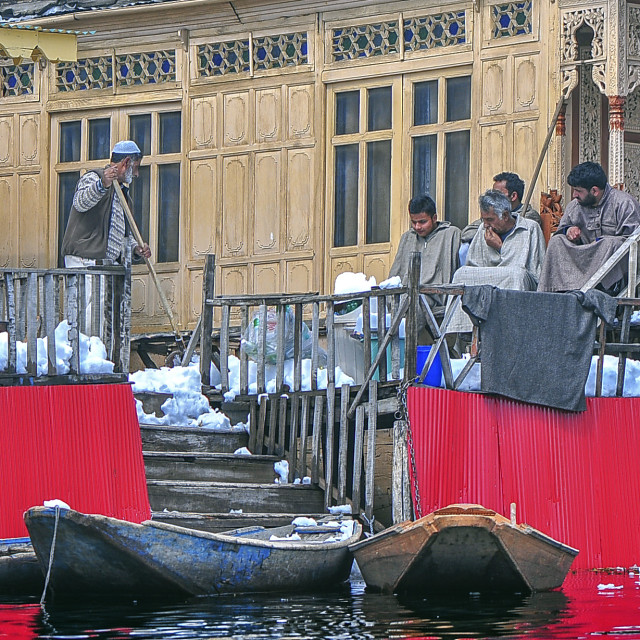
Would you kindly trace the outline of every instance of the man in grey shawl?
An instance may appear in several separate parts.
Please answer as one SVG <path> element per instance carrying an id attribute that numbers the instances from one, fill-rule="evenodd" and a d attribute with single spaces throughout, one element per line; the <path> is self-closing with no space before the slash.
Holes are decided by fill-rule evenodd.
<path id="1" fill-rule="evenodd" d="M 560 292 L 580 289 L 636 229 L 640 222 L 640 203 L 629 194 L 613 188 L 608 184 L 605 172 L 598 163 L 586 162 L 574 166 L 566 181 L 572 188 L 572 200 L 567 206 L 555 234 L 550 239 L 538 287 L 540 291 Z M 623 259 L 600 282 L 604 290 L 615 295 L 627 273 L 627 260 Z"/>
<path id="2" fill-rule="evenodd" d="M 505 289 L 526 290 L 536 290 L 545 251 L 544 235 L 539 224 L 518 214 L 513 214 L 510 200 L 502 192 L 495 190 L 487 190 L 479 199 L 480 214 L 483 224 L 478 229 L 470 245 L 465 266 L 457 270 L 452 280 L 452 284 L 477 285 L 489 284 Z M 446 330 L 447 333 L 466 333 L 472 330 L 471 320 L 459 306 Z"/>
<path id="3" fill-rule="evenodd" d="M 421 256 L 421 269 L 420 282 L 421 286 L 449 284 L 458 264 L 458 254 L 460 243 L 460 230 L 447 221 L 438 221 L 435 203 L 429 195 L 423 194 L 411 199 L 408 206 L 411 228 L 402 235 L 395 258 L 389 273 L 389 277 L 399 276 L 405 286 L 408 282 L 409 266 L 412 252 L 419 252 Z M 427 297 L 430 306 L 435 315 L 442 315 L 445 303 L 444 296 L 432 295 Z"/>

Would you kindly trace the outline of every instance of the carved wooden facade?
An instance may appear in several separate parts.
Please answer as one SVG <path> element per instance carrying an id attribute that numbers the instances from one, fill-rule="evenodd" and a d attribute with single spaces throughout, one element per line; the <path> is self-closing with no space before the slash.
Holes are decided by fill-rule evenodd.
<path id="1" fill-rule="evenodd" d="M 337 273 L 357 270 L 384 280 L 402 232 L 408 228 L 407 201 L 418 188 L 434 194 L 440 216 L 461 224 L 476 217 L 476 196 L 491 185 L 494 173 L 511 169 L 529 182 L 559 94 L 579 85 L 580 101 L 567 109 L 567 135 L 555 137 L 534 192 L 562 189 L 569 164 L 608 149 L 609 172 L 632 190 L 639 190 L 640 124 L 636 86 L 640 56 L 639 6 L 622 2 L 548 2 L 540 0 L 472 0 L 444 3 L 410 0 L 283 0 L 224 2 L 213 0 L 163 1 L 84 11 L 33 20 L 38 25 L 96 31 L 78 38 L 78 63 L 13 64 L 7 59 L 0 68 L 0 266 L 55 267 L 69 198 L 80 172 L 105 163 L 105 149 L 119 139 L 133 137 L 145 146 L 144 172 L 133 193 L 139 222 L 153 249 L 160 281 L 182 327 L 193 326 L 200 313 L 204 255 L 215 252 L 220 273 L 216 281 L 220 294 L 331 291 Z M 134 267 L 132 298 L 134 328 L 141 331 L 167 329 L 167 320 L 144 267 Z M 591 107 L 604 91 L 612 114 Z M 593 32 L 587 55 L 581 39 L 584 25 Z M 615 29 L 604 28 L 615 17 Z"/>

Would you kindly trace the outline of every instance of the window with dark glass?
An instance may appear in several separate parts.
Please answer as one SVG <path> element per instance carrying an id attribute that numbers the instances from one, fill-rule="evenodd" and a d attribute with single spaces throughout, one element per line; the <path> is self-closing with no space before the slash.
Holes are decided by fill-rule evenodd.
<path id="1" fill-rule="evenodd" d="M 74 121 L 61 123 L 60 130 L 59 161 L 63 163 L 68 162 L 77 162 L 80 160 L 81 144 L 81 121 Z"/>
<path id="2" fill-rule="evenodd" d="M 340 92 L 335 95 L 334 150 L 334 232 L 333 243 L 335 247 L 355 246 L 389 241 L 390 234 L 391 188 L 391 176 L 392 86 L 386 86 Z"/>
<path id="3" fill-rule="evenodd" d="M 468 222 L 469 196 L 471 93 L 471 76 L 462 76 L 417 82 L 413 86 L 412 159 L 412 196 L 427 193 L 436 201 L 441 217 L 460 227 L 464 227 Z M 444 176 L 438 176 L 438 150 L 444 154 Z M 438 104 L 444 105 L 444 113 L 439 113 Z M 440 194 L 438 184 L 442 190 Z"/>
<path id="4" fill-rule="evenodd" d="M 89 138 L 88 145 L 88 160 L 110 159 L 111 150 L 110 137 L 111 131 L 109 118 L 102 118 L 100 119 L 89 120 L 88 127 L 88 134 Z"/>
<path id="5" fill-rule="evenodd" d="M 159 114 L 159 126 L 160 130 L 159 139 L 159 153 L 164 154 L 180 152 L 181 144 L 181 112 L 168 112 Z"/>
<path id="6" fill-rule="evenodd" d="M 179 258 L 179 221 L 180 193 L 180 165 L 178 163 L 158 166 L 158 262 L 176 262 Z"/>
<path id="7" fill-rule="evenodd" d="M 63 257 L 60 252 L 62 245 L 62 241 L 68 221 L 76 185 L 80 177 L 80 171 L 71 171 L 59 174 L 58 213 L 58 245 L 59 249 L 58 262 L 59 267 L 64 267 Z"/>
<path id="8" fill-rule="evenodd" d="M 136 142 L 142 153 L 146 156 L 150 155 L 151 151 L 151 114 L 145 114 L 143 115 L 134 115 L 129 117 L 129 131 L 130 139 Z"/>

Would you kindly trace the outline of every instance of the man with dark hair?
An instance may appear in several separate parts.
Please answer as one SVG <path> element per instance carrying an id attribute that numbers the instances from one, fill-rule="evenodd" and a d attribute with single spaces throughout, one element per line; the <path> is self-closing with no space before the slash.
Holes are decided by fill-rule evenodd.
<path id="1" fill-rule="evenodd" d="M 421 255 L 421 269 L 420 284 L 424 286 L 431 285 L 449 284 L 458 264 L 458 253 L 460 241 L 460 230 L 446 221 L 438 221 L 435 203 L 429 195 L 423 194 L 411 199 L 408 206 L 411 228 L 402 235 L 395 258 L 389 273 L 389 277 L 399 276 L 404 284 L 407 284 L 411 253 L 418 251 Z M 437 315 L 444 310 L 444 296 L 431 295 L 428 299 L 431 308 Z"/>
<path id="2" fill-rule="evenodd" d="M 492 177 L 494 181 L 492 189 L 502 192 L 510 200 L 511 204 L 512 213 L 520 215 L 527 219 L 533 220 L 542 226 L 542 221 L 538 212 L 529 203 L 525 212 L 521 210 L 523 205 L 522 200 L 524 193 L 525 184 L 518 174 L 504 171 Z M 461 243 L 470 243 L 481 224 L 482 220 L 478 218 L 463 229 L 461 236 Z"/>
<path id="3" fill-rule="evenodd" d="M 542 291 L 562 292 L 581 288 L 636 229 L 640 223 L 640 203 L 629 194 L 613 188 L 608 184 L 605 172 L 598 163 L 584 162 L 574 167 L 568 175 L 567 182 L 572 188 L 572 200 L 567 206 L 556 231 L 549 242 L 538 289 Z M 622 260 L 601 280 L 601 288 L 614 295 L 620 290 L 627 272 L 627 260 Z"/>

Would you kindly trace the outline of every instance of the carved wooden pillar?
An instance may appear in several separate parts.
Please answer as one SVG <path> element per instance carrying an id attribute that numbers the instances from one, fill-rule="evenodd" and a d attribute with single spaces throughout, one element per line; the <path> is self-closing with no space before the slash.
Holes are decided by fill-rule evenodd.
<path id="1" fill-rule="evenodd" d="M 608 173 L 609 183 L 613 186 L 624 191 L 624 108 L 626 100 L 625 96 L 618 95 L 608 96 L 609 106 L 609 168 Z"/>

